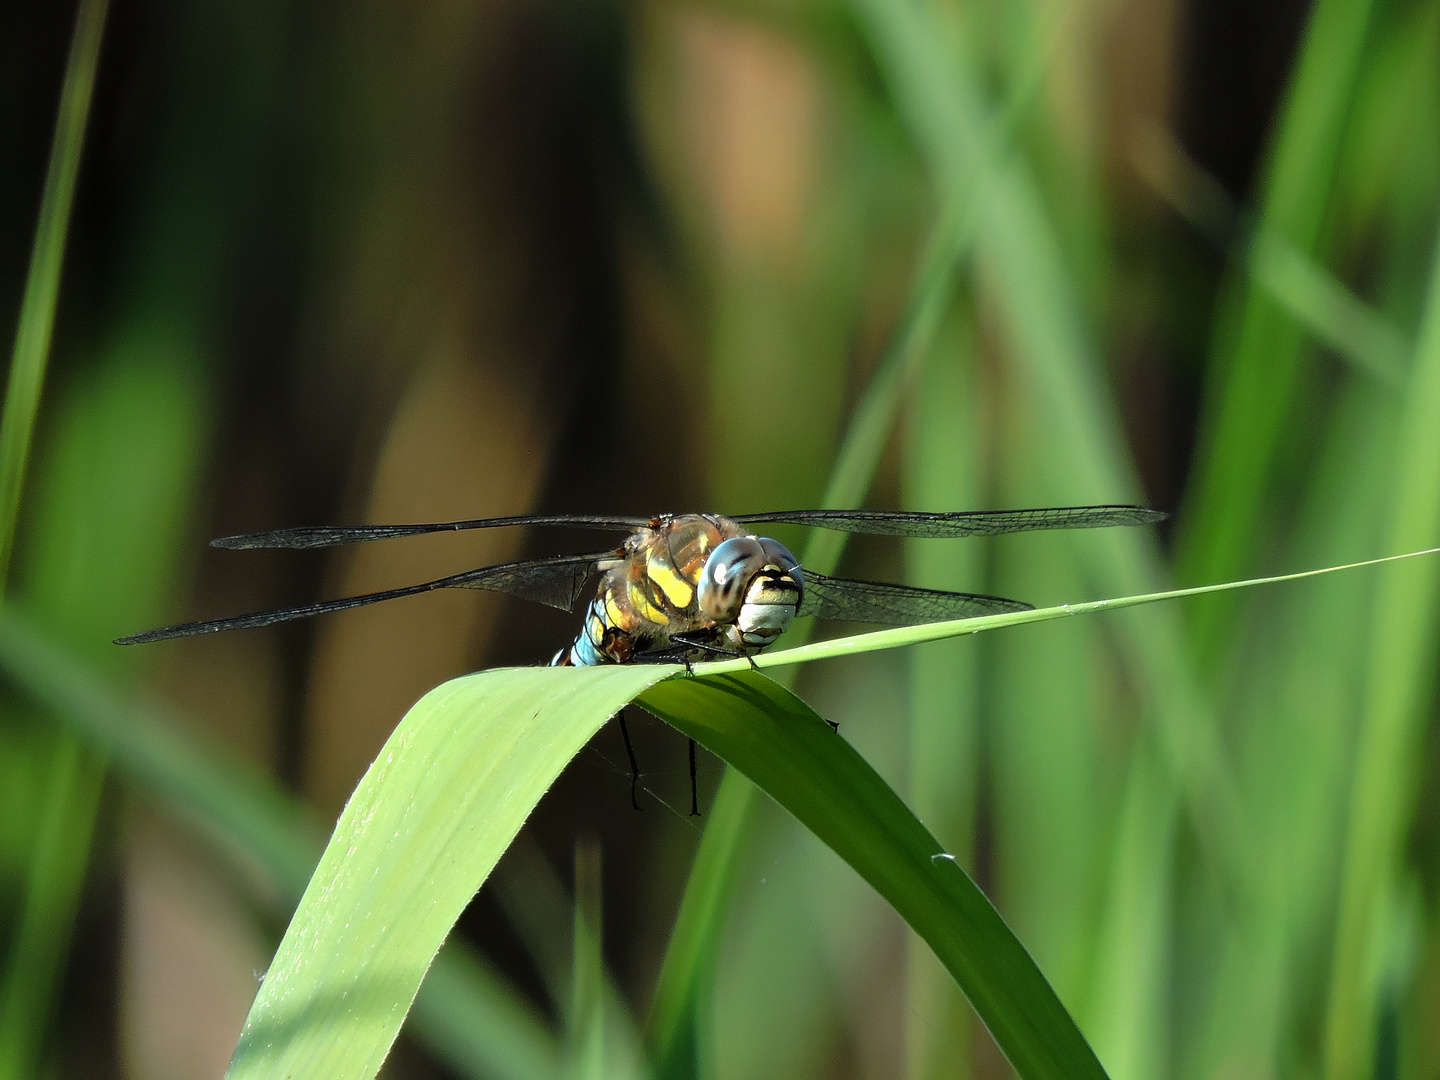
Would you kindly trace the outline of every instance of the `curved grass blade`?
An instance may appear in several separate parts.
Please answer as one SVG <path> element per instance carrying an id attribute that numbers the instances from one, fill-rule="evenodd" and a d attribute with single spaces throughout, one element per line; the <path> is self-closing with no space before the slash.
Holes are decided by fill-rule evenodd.
<path id="1" fill-rule="evenodd" d="M 1103 1078 L 1105 1071 L 1038 968 L 982 892 L 870 765 L 799 698 L 767 677 L 746 670 L 730 674 L 664 681 L 642 693 L 639 703 L 746 774 L 862 875 L 931 947 L 960 985 L 1006 1055 L 1024 1080 Z"/>
<path id="2" fill-rule="evenodd" d="M 740 672 L 743 678 L 721 683 L 730 697 L 695 698 L 688 679 L 672 690 L 657 685 L 678 673 L 674 666 L 496 669 L 452 681 L 427 694 L 401 722 L 347 805 L 253 1006 L 228 1076 L 311 1075 L 365 1080 L 379 1069 L 431 962 L 451 927 L 555 777 L 608 718 L 636 697 L 721 756 L 755 773 L 775 796 L 870 880 L 932 945 L 963 987 L 1022 1076 L 1105 1075 L 1033 965 L 969 880 L 937 864 L 949 861 L 900 801 L 838 739 L 817 753 L 814 733 L 798 733 L 796 715 L 824 727 L 779 687 L 746 674 L 747 661 L 703 665 L 705 677 Z M 1335 569 L 879 632 L 756 658 L 767 667 L 914 643 L 989 629 L 1329 573 Z M 738 729 L 735 716 L 753 717 L 765 712 L 784 734 L 764 739 Z M 846 810 L 856 790 L 865 792 L 861 819 Z M 918 851 L 937 865 L 927 869 L 913 860 Z M 1423 552 L 1351 565 L 1391 563 Z"/>
<path id="3" fill-rule="evenodd" d="M 1077 615 L 1119 610 L 1175 599 L 1228 592 L 1258 586 L 1296 581 L 1348 570 L 1381 565 L 1440 553 L 1439 547 L 1335 566 L 1287 574 L 1117 598 L 1063 605 L 915 626 L 899 627 L 818 642 L 745 659 L 718 661 L 693 665 L 696 675 L 706 676 L 746 670 L 752 667 L 767 669 L 817 660 L 837 658 L 982 632 L 988 630 L 1053 620 Z"/>
<path id="4" fill-rule="evenodd" d="M 611 716 L 648 686 L 675 673 L 674 666 L 649 665 L 595 669 L 533 668 L 493 670 L 451 681 L 428 693 L 402 720 L 348 803 L 254 1002 L 227 1076 L 234 1078 L 281 1075 L 368 1078 L 378 1071 L 441 943 L 542 795 L 570 760 Z"/>

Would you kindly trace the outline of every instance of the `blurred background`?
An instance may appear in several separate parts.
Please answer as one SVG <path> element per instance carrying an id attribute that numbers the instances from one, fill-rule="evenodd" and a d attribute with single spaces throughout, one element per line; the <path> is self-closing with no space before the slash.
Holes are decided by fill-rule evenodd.
<path id="1" fill-rule="evenodd" d="M 105 33 L 40 423 L 20 514 L 9 600 L 74 662 L 266 798 L 301 800 L 322 834 L 407 706 L 439 681 L 481 667 L 546 661 L 578 626 L 562 613 L 465 591 L 412 598 L 315 621 L 121 651 L 110 639 L 154 626 L 399 585 L 493 562 L 597 546 L 584 534 L 494 530 L 319 553 L 213 551 L 209 537 L 297 524 L 442 520 L 527 513 L 749 512 L 816 505 L 874 371 L 907 342 L 905 389 L 866 504 L 936 510 L 1139 500 L 1174 514 L 1159 536 L 1083 534 L 850 546 L 842 572 L 1056 603 L 1320 566 L 1440 544 L 1440 263 L 1440 4 L 1433 0 L 697 0 L 416 0 L 410 4 L 114 0 Z M 806 669 L 796 688 L 877 766 L 995 899 L 1117 1079 L 1440 1077 L 1440 753 L 1434 720 L 1436 577 L 1423 567 L 1351 574 L 1221 599 L 1029 628 Z M 11 673 L 0 722 L 0 1077 L 219 1078 L 287 913 L 265 865 L 136 763 L 127 728 L 103 744 L 15 687 Z M 698 1074 L 710 1078 L 1003 1077 L 1008 1069 L 941 971 L 865 884 L 772 804 L 749 819 L 698 1026 Z M 628 1008 L 642 1020 L 707 815 L 691 819 L 684 738 L 632 709 L 642 812 L 631 811 L 625 747 L 611 723 L 564 774 L 460 925 L 498 995 L 547 1034 L 564 1025 L 551 971 L 568 956 L 572 851 L 585 838 L 604 851 L 605 955 Z M 7 329 L 17 320 L 75 10 L 70 4 L 7 4 L 0 13 L 0 301 Z M 393 1077 L 489 1076 L 408 1028 L 385 1070 Z M 925 334 L 901 333 L 935 250 L 950 269 Z M 712 800 L 724 766 L 701 754 L 700 806 Z"/>

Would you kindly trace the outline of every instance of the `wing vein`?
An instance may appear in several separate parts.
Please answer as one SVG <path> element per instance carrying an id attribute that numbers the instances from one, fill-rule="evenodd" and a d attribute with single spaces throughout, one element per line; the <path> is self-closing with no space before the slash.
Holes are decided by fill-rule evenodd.
<path id="1" fill-rule="evenodd" d="M 434 523 L 358 526 L 305 526 L 222 537 L 211 540 L 211 546 L 230 550 L 273 549 L 308 550 L 408 536 L 489 528 L 533 525 L 623 531 L 633 531 L 648 524 L 648 519 L 628 517 L 610 517 L 575 515 L 524 515 L 518 516 Z"/>
<path id="2" fill-rule="evenodd" d="M 827 619 L 893 625 L 910 625 L 1032 609 L 1029 603 L 984 594 L 949 592 L 898 584 L 835 578 L 804 569 L 804 595 L 799 613 Z"/>
<path id="3" fill-rule="evenodd" d="M 732 519 L 743 524 L 782 523 L 806 525 L 859 534 L 935 538 L 993 535 L 1031 531 L 1144 525 L 1158 523 L 1168 517 L 1165 513 L 1145 507 L 1126 505 L 1097 505 L 1091 506 L 949 512 L 926 512 L 867 510 L 795 510 L 736 516 Z"/>

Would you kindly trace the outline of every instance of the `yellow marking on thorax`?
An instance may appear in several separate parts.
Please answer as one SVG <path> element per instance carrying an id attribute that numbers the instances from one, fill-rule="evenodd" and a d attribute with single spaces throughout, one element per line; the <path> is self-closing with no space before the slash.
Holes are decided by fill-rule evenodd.
<path id="1" fill-rule="evenodd" d="M 672 567 L 658 559 L 648 559 L 646 563 L 647 575 L 656 583 L 673 606 L 682 610 L 689 606 L 694 596 L 694 587 Z"/>
<path id="2" fill-rule="evenodd" d="M 662 611 L 656 608 L 645 594 L 642 583 L 637 581 L 628 581 L 627 586 L 627 597 L 634 611 L 643 618 L 659 626 L 667 626 L 669 622 L 668 616 Z"/>
<path id="3" fill-rule="evenodd" d="M 628 630 L 628 620 L 614 600 L 613 589 L 607 588 L 605 593 L 604 604 L 607 620 L 610 626 L 620 630 Z"/>

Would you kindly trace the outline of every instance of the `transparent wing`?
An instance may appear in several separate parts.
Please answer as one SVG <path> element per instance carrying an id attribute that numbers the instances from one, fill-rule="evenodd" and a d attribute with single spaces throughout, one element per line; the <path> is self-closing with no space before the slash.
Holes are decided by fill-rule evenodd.
<path id="1" fill-rule="evenodd" d="M 955 593 L 896 584 L 833 578 L 804 569 L 804 594 L 799 614 L 816 616 L 827 619 L 895 625 L 908 625 L 967 618 L 1032 609 L 1033 604 L 981 594 Z"/>
<path id="2" fill-rule="evenodd" d="M 1031 531 L 1153 524 L 1166 519 L 1166 513 L 1143 507 L 1123 505 L 1092 506 L 983 511 L 941 512 L 920 512 L 856 510 L 813 510 L 779 511 L 733 517 L 735 521 L 745 524 L 780 523 L 800 524 L 859 534 L 936 538 L 990 535 Z"/>
<path id="3" fill-rule="evenodd" d="M 569 556 L 497 565 L 464 572 L 417 584 L 362 595 L 219 619 L 191 622 L 144 632 L 117 639 L 116 644 L 131 645 L 238 629 L 255 628 L 354 608 L 406 596 L 447 588 L 469 588 L 500 592 L 567 610 L 572 608 L 601 559 L 613 557 L 613 551 L 597 554 Z"/>
<path id="4" fill-rule="evenodd" d="M 608 517 L 577 515 L 523 515 L 519 516 L 434 523 L 399 525 L 298 527 L 217 538 L 211 541 L 211 546 L 226 549 L 315 549 L 376 540 L 433 533 L 511 526 L 542 525 L 632 532 L 648 523 L 648 519 L 629 517 Z"/>

